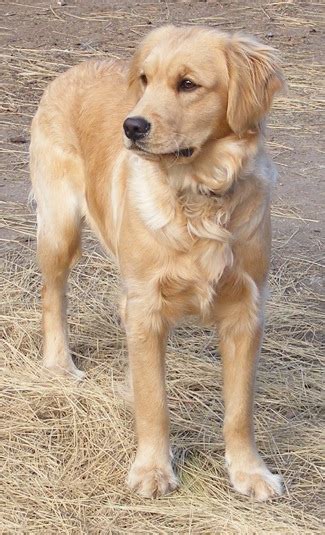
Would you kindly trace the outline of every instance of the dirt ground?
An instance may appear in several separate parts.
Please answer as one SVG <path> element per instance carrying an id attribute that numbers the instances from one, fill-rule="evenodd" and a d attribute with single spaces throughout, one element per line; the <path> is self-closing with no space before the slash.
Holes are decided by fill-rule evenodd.
<path id="1" fill-rule="evenodd" d="M 324 215 L 322 208 L 324 156 L 322 102 L 322 51 L 324 47 L 321 4 L 316 2 L 212 1 L 122 1 L 86 0 L 60 2 L 22 0 L 1 2 L 1 52 L 2 68 L 0 149 L 2 154 L 0 183 L 1 213 L 0 241 L 4 259 L 1 283 L 4 329 L 1 357 L 4 362 L 3 388 L 4 424 L 3 458 L 5 467 L 3 504 L 0 508 L 0 530 L 5 533 L 322 533 L 323 527 L 324 497 L 321 493 L 319 455 L 319 443 L 323 422 L 319 401 L 324 379 L 321 374 L 322 288 L 321 264 Z M 74 305 L 78 320 L 71 326 L 74 354 L 90 372 L 91 379 L 84 391 L 68 386 L 47 386 L 38 379 L 34 390 L 33 376 L 37 376 L 40 343 L 39 274 L 34 260 L 35 244 L 35 215 L 27 202 L 29 193 L 28 152 L 30 122 L 44 87 L 59 72 L 89 57 L 129 57 L 140 39 L 151 29 L 164 23 L 206 24 L 226 30 L 251 33 L 280 50 L 289 91 L 275 101 L 268 128 L 268 146 L 278 167 L 279 177 L 274 196 L 274 249 L 271 278 L 272 293 L 265 349 L 271 360 L 261 366 L 261 389 L 256 404 L 263 406 L 257 424 L 260 441 L 271 463 L 276 463 L 286 478 L 287 495 L 268 508 L 237 497 L 229 490 L 222 466 L 222 440 L 219 430 L 217 446 L 212 446 L 210 431 L 192 436 L 194 420 L 211 411 L 213 425 L 221 419 L 222 408 L 206 379 L 207 368 L 199 368 L 197 353 L 204 350 L 206 367 L 215 362 L 215 350 L 211 348 L 211 337 L 204 343 L 204 331 L 180 330 L 171 341 L 170 351 L 187 357 L 170 369 L 172 411 L 178 412 L 188 402 L 175 389 L 185 362 L 190 374 L 201 373 L 202 381 L 195 384 L 194 391 L 200 391 L 201 413 L 182 414 L 186 425 L 175 417 L 174 426 L 179 465 L 184 468 L 183 491 L 156 504 L 129 497 L 123 482 L 132 453 L 132 418 L 113 396 L 111 377 L 119 376 L 126 358 L 124 335 L 119 329 L 115 308 L 108 302 L 116 293 L 117 275 L 98 250 L 90 235 L 86 235 L 84 269 L 75 272 L 70 293 L 80 302 Z M 106 421 L 99 399 L 103 394 L 103 408 L 125 421 L 121 424 L 107 423 L 108 433 L 118 433 L 119 424 L 131 445 L 122 447 L 115 435 L 106 451 L 114 457 L 118 448 L 124 449 L 107 469 L 116 471 L 116 485 L 99 486 L 85 474 L 85 490 L 75 495 L 64 478 L 56 472 L 57 449 L 50 456 L 49 434 L 55 426 L 54 417 L 72 422 L 81 417 L 73 400 L 92 396 L 95 388 L 99 397 L 91 414 Z M 109 364 L 114 372 L 103 380 L 100 373 L 108 371 L 104 352 L 114 355 Z M 43 425 L 38 427 L 33 419 L 43 399 Z M 69 436 L 59 434 L 57 448 L 69 448 Z M 75 456 L 69 477 L 75 477 L 81 490 L 82 482 L 74 471 L 78 463 Z M 101 480 L 107 461 L 101 460 L 95 470 Z M 83 299 L 91 297 L 88 310 L 77 293 L 86 288 Z M 110 278 L 111 284 L 94 286 L 103 275 Z M 40 451 L 41 462 L 27 471 L 28 466 Z M 193 342 L 193 362 L 188 355 L 188 335 Z M 50 463 L 56 479 L 53 487 L 48 472 Z M 274 408 L 267 407 L 267 392 L 273 400 Z M 110 328 L 113 334 L 107 343 L 103 336 Z M 215 479 L 205 476 L 209 470 L 215 474 Z M 273 443 L 274 435 L 280 437 L 278 446 Z M 214 488 L 219 485 L 223 490 L 219 496 Z M 194 461 L 186 464 L 189 454 Z M 96 435 L 95 444 L 103 439 Z"/>

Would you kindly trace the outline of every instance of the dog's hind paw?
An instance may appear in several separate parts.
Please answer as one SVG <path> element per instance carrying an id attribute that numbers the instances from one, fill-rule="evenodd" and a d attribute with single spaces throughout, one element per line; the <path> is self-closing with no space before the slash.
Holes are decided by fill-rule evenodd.
<path id="1" fill-rule="evenodd" d="M 85 379 L 86 375 L 85 371 L 80 370 L 73 364 L 68 367 L 64 367 L 56 365 L 48 365 L 44 364 L 43 370 L 51 377 L 58 377 L 70 379 L 77 381 L 81 381 Z"/>

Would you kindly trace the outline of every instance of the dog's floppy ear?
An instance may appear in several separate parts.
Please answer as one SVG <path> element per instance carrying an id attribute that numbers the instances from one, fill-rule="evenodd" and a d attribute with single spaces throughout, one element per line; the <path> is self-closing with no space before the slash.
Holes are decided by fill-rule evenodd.
<path id="1" fill-rule="evenodd" d="M 274 49 L 251 38 L 236 33 L 230 40 L 227 49 L 227 61 L 229 73 L 229 82 L 227 116 L 228 124 L 235 133 L 239 135 L 250 129 L 256 129 L 263 116 L 268 112 L 275 94 L 286 86 L 280 70 L 277 54 Z"/>

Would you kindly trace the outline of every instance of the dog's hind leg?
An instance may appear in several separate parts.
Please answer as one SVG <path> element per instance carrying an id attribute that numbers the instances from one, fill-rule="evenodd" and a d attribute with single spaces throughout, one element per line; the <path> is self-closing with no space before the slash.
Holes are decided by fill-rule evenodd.
<path id="1" fill-rule="evenodd" d="M 47 153 L 43 151 L 41 155 L 32 154 L 32 175 L 34 192 L 37 202 L 38 236 L 38 259 L 43 278 L 42 301 L 42 313 L 44 344 L 44 357 L 43 364 L 52 374 L 71 376 L 81 380 L 85 374 L 75 366 L 69 350 L 66 314 L 66 299 L 65 295 L 68 276 L 71 269 L 80 256 L 81 246 L 82 199 L 78 173 L 82 173 L 82 168 L 74 158 L 70 158 L 61 151 L 51 148 Z"/>

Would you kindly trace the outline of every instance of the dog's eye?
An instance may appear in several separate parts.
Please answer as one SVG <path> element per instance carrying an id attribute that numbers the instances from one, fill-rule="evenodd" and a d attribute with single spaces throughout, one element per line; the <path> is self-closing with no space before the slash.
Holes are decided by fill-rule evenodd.
<path id="1" fill-rule="evenodd" d="M 147 77 L 145 74 L 141 74 L 140 77 L 140 79 L 143 85 L 146 86 L 148 82 Z"/>
<path id="2" fill-rule="evenodd" d="M 181 91 L 190 91 L 195 89 L 198 87 L 194 82 L 189 79 L 183 79 L 179 84 L 178 89 Z"/>

